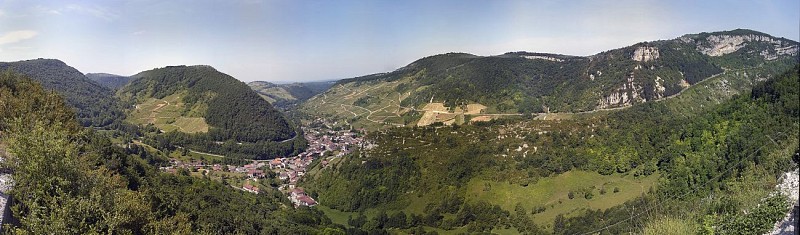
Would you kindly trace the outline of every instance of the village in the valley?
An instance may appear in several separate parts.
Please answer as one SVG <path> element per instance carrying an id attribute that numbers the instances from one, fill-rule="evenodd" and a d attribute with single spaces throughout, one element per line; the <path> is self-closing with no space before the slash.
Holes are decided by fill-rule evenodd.
<path id="1" fill-rule="evenodd" d="M 342 130 L 330 128 L 337 123 L 330 123 L 323 119 L 316 119 L 307 127 L 303 127 L 304 137 L 308 141 L 308 146 L 304 152 L 294 156 L 279 156 L 269 160 L 255 160 L 243 165 L 229 165 L 221 164 L 216 161 L 201 160 L 196 158 L 182 159 L 175 157 L 171 158 L 168 166 L 159 167 L 163 171 L 175 174 L 184 169 L 194 176 L 203 177 L 219 180 L 235 188 L 255 194 L 262 193 L 265 187 L 275 188 L 286 194 L 295 207 L 304 206 L 312 207 L 317 205 L 317 201 L 305 192 L 303 188 L 296 186 L 299 180 L 311 169 L 324 169 L 335 159 L 345 155 L 362 146 L 363 142 L 362 131 L 349 129 Z M 193 154 L 199 153 L 192 150 Z"/>

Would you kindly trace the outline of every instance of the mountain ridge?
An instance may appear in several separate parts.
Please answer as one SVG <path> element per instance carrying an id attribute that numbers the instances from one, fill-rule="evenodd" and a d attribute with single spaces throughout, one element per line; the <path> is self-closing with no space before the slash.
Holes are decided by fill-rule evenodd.
<path id="1" fill-rule="evenodd" d="M 428 56 L 390 72 L 366 75 L 338 81 L 334 87 L 323 94 L 310 99 L 301 106 L 307 110 L 320 109 L 329 114 L 350 119 L 377 113 L 384 118 L 378 119 L 372 118 L 368 122 L 407 125 L 421 117 L 407 110 L 423 110 L 426 103 L 441 103 L 451 111 L 469 104 L 484 104 L 488 113 L 517 113 L 582 112 L 603 109 L 625 107 L 671 96 L 705 79 L 726 71 L 754 67 L 790 67 L 798 62 L 798 42 L 753 31 L 737 30 L 685 35 L 671 39 L 636 43 L 630 46 L 605 51 L 589 56 L 578 56 L 520 51 L 491 56 L 479 56 L 466 53 L 450 53 Z M 749 75 L 766 77 L 771 74 Z"/>
<path id="2" fill-rule="evenodd" d="M 113 74 L 105 73 L 87 73 L 85 76 L 99 84 L 111 89 L 116 89 L 121 87 L 125 85 L 130 82 L 131 78 L 132 77 Z"/>
<path id="3" fill-rule="evenodd" d="M 147 120 L 129 120 L 142 124 L 153 123 L 161 129 L 171 125 L 178 125 L 177 131 L 170 131 L 157 137 L 173 146 L 183 146 L 198 150 L 219 154 L 232 154 L 247 158 L 269 158 L 291 153 L 304 147 L 304 140 L 295 137 L 300 135 L 296 127 L 280 112 L 260 97 L 244 83 L 207 65 L 180 65 L 151 69 L 131 76 L 132 81 L 117 91 L 117 96 L 139 117 Z M 182 122 L 191 128 L 199 123 L 208 125 L 207 129 L 188 131 L 181 127 Z M 137 114 L 144 111 L 143 115 Z"/>
<path id="4" fill-rule="evenodd" d="M 284 108 L 304 101 L 330 88 L 336 81 L 299 82 L 281 84 L 264 81 L 254 81 L 252 82 L 246 83 L 263 98 L 275 106 L 284 107 Z"/>
<path id="5" fill-rule="evenodd" d="M 69 105 L 77 110 L 76 114 L 79 122 L 84 126 L 101 127 L 105 127 L 113 124 L 119 119 L 124 118 L 124 114 L 119 106 L 110 89 L 107 88 L 90 79 L 73 67 L 58 59 L 46 59 L 41 58 L 12 62 L 0 62 L 0 70 L 5 70 L 10 69 L 20 73 L 24 74 L 41 83 L 44 88 L 55 91 L 61 94 Z"/>

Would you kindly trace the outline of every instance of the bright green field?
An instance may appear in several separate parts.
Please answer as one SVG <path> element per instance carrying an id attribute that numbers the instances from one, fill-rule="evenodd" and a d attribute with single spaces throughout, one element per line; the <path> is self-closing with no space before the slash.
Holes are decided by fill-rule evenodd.
<path id="1" fill-rule="evenodd" d="M 473 179 L 468 183 L 465 197 L 468 202 L 485 201 L 501 206 L 503 209 L 513 213 L 518 202 L 530 213 L 533 208 L 539 206 L 544 206 L 546 211 L 532 215 L 533 221 L 542 226 L 551 229 L 553 221 L 557 215 L 562 214 L 566 216 L 577 215 L 585 209 L 607 209 L 633 199 L 649 191 L 650 187 L 655 185 L 659 177 L 658 173 L 645 177 L 636 178 L 630 175 L 613 174 L 609 175 L 602 175 L 592 172 L 574 170 L 553 177 L 543 178 L 536 183 L 525 187 L 515 184 L 477 179 Z M 404 209 L 393 209 L 396 205 L 387 205 L 386 212 L 391 214 L 401 210 L 408 214 L 422 214 L 425 206 L 433 199 L 426 196 L 419 197 L 412 193 L 401 199 Z M 347 225 L 348 216 L 356 217 L 357 213 L 341 211 L 320 205 L 315 208 L 325 213 L 334 223 Z M 501 234 L 519 234 L 515 229 L 496 228 L 492 233 Z M 580 190 L 587 190 L 593 186 L 596 187 L 592 190 L 593 198 L 586 200 Z M 450 231 L 434 229 L 441 234 L 456 234 L 465 228 L 458 228 Z M 365 215 L 371 219 L 379 210 L 373 208 L 365 211 Z M 568 195 L 569 191 L 575 191 L 574 198 L 569 200 Z M 606 194 L 600 194 L 600 188 L 605 188 Z M 619 188 L 619 192 L 613 193 L 614 187 Z M 485 191 L 487 183 L 491 186 Z"/>
<path id="2" fill-rule="evenodd" d="M 160 99 L 150 98 L 138 105 L 129 115 L 127 121 L 135 124 L 144 125 L 152 123 L 158 128 L 166 132 L 175 130 L 187 133 L 207 132 L 209 127 L 202 116 L 206 109 L 205 105 L 198 104 L 193 107 L 187 112 L 185 112 L 186 108 L 181 98 L 182 93 L 171 95 Z"/>
<path id="3" fill-rule="evenodd" d="M 609 175 L 601 175 L 595 172 L 577 171 L 570 171 L 554 177 L 544 178 L 540 180 L 535 184 L 525 187 L 515 184 L 474 179 L 468 183 L 466 197 L 467 201 L 485 201 L 496 204 L 509 211 L 513 211 L 518 202 L 529 212 L 537 206 L 544 206 L 547 210 L 532 217 L 537 224 L 549 226 L 557 215 L 562 214 L 566 216 L 587 209 L 607 209 L 633 199 L 648 191 L 657 181 L 659 175 L 655 174 L 645 177 L 635 178 L 629 175 L 625 176 L 617 174 Z M 590 192 L 594 195 L 592 199 L 585 199 L 583 193 L 577 193 L 582 190 L 588 190 L 593 186 Z M 575 192 L 573 199 L 569 199 L 567 194 L 571 191 Z M 606 194 L 600 194 L 600 188 L 605 188 Z M 616 193 L 612 192 L 615 187 L 621 189 Z"/>

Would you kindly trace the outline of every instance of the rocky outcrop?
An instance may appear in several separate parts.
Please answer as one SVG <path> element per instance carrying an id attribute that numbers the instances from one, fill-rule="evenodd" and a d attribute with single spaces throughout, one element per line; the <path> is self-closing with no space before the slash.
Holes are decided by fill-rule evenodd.
<path id="1" fill-rule="evenodd" d="M 527 55 L 522 57 L 529 59 L 539 59 L 551 61 L 556 62 L 562 62 L 565 60 L 553 57 L 545 56 L 531 55 Z"/>
<path id="2" fill-rule="evenodd" d="M 800 195 L 800 175 L 797 168 L 793 171 L 785 172 L 779 180 L 779 184 L 775 186 L 778 192 L 786 196 L 791 208 L 784 218 L 782 220 L 775 223 L 773 230 L 765 234 L 776 235 L 788 235 L 797 234 L 798 230 L 797 226 L 798 218 L 798 210 L 800 210 L 800 206 L 798 203 L 798 195 Z"/>
<path id="3" fill-rule="evenodd" d="M 790 44 L 786 41 L 763 35 L 750 34 L 748 35 L 712 35 L 707 37 L 704 41 L 696 42 L 698 51 L 710 56 L 721 56 L 735 52 L 743 48 L 749 43 L 758 42 L 771 44 L 775 49 L 767 49 L 760 52 L 761 56 L 768 60 L 773 60 L 778 58 L 778 56 L 785 55 L 795 56 L 798 52 L 798 46 Z M 681 38 L 682 41 L 687 42 L 692 42 L 693 40 L 689 38 Z"/>
<path id="4" fill-rule="evenodd" d="M 11 220 L 11 211 L 9 203 L 10 196 L 8 194 L 13 184 L 11 177 L 11 175 L 6 172 L 2 172 L 0 175 L 0 233 L 4 232 L 1 226 L 7 223 Z"/>
<path id="5" fill-rule="evenodd" d="M 625 83 L 615 91 L 599 100 L 597 108 L 601 109 L 619 107 L 629 106 L 635 103 L 648 101 L 642 96 L 644 90 L 642 86 L 635 82 L 635 78 L 632 73 L 627 79 L 626 77 L 626 83 Z"/>
<path id="6" fill-rule="evenodd" d="M 657 59 L 659 56 L 659 52 L 658 48 L 652 47 L 638 47 L 634 52 L 632 56 L 632 60 L 644 62 L 651 61 Z"/>
<path id="7" fill-rule="evenodd" d="M 666 89 L 662 84 L 663 80 L 661 77 L 657 76 L 656 75 L 655 84 L 656 82 L 654 89 L 655 99 L 659 99 L 664 97 L 664 93 L 666 90 Z"/>

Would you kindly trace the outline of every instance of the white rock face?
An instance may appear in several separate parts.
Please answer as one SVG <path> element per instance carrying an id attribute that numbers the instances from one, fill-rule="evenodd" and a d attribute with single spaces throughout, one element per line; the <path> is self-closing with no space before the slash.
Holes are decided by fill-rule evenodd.
<path id="1" fill-rule="evenodd" d="M 10 215 L 11 217 L 11 212 L 10 208 L 8 204 L 9 197 L 8 193 L 13 185 L 13 181 L 10 174 L 0 173 L 0 224 L 4 224 L 8 222 Z M 0 233 L 3 233 L 2 228 L 0 228 Z"/>
<path id="2" fill-rule="evenodd" d="M 640 61 L 645 62 L 657 59 L 659 57 L 659 53 L 658 48 L 652 47 L 638 47 L 634 52 L 632 56 L 632 59 L 636 61 Z"/>
<path id="3" fill-rule="evenodd" d="M 800 183 L 800 174 L 798 174 L 798 169 L 793 170 L 795 171 L 786 172 L 782 175 L 776 188 L 779 192 L 787 197 L 792 208 L 781 221 L 776 222 L 773 228 L 773 230 L 765 234 L 776 235 L 788 235 L 797 234 L 798 228 L 796 227 L 797 223 L 798 211 L 800 207 L 798 203 L 798 198 Z"/>
<path id="4" fill-rule="evenodd" d="M 748 42 L 765 42 L 773 45 L 776 47 L 776 51 L 765 50 L 760 53 L 766 60 L 774 60 L 780 55 L 797 55 L 798 49 L 797 45 L 787 45 L 780 40 L 774 39 L 768 36 L 756 35 L 713 35 L 708 37 L 707 40 L 710 45 L 704 45 L 698 44 L 697 49 L 704 54 L 711 56 L 721 56 L 735 52 L 747 45 Z"/>
<path id="5" fill-rule="evenodd" d="M 614 92 L 603 98 L 598 101 L 598 108 L 602 109 L 606 108 L 619 107 L 629 106 L 636 102 L 646 102 L 647 100 L 640 95 L 644 93 L 643 92 L 644 88 L 639 84 L 635 83 L 635 77 L 631 74 L 626 80 L 626 82 Z"/>
<path id="6" fill-rule="evenodd" d="M 654 90 L 656 100 L 662 98 L 665 91 L 666 90 L 664 86 L 662 85 L 663 79 L 658 76 L 656 76 L 655 82 L 656 84 Z"/>
<path id="7" fill-rule="evenodd" d="M 776 188 L 783 194 L 787 196 L 789 200 L 793 203 L 797 203 L 800 195 L 800 175 L 797 168 L 794 171 L 786 172 L 781 176 L 780 180 L 780 184 L 776 185 Z"/>
<path id="8" fill-rule="evenodd" d="M 531 59 L 539 59 L 551 61 L 558 62 L 562 62 L 565 60 L 561 59 L 552 57 L 544 56 L 537 56 L 533 55 L 535 56 L 523 56 L 524 58 Z"/>

